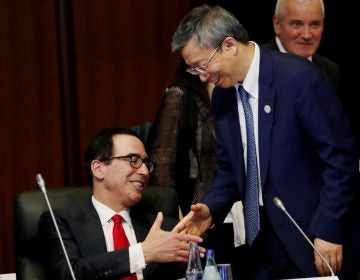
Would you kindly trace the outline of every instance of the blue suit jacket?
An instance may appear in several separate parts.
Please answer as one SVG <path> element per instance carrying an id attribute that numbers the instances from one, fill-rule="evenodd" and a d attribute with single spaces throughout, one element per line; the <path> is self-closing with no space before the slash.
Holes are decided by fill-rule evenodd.
<path id="1" fill-rule="evenodd" d="M 349 129 L 347 120 L 339 100 L 325 76 L 310 62 L 304 59 L 261 48 L 260 54 L 258 120 L 259 138 L 259 153 L 261 184 L 265 210 L 278 236 L 292 259 L 306 275 L 316 275 L 313 250 L 283 212 L 273 204 L 273 198 L 276 196 L 280 198 L 289 212 L 308 235 L 336 243 L 342 243 L 342 220 L 353 197 L 353 175 L 357 169 L 358 163 L 353 139 Z M 203 202 L 207 204 L 216 222 L 224 218 L 234 201 L 244 198 L 245 184 L 243 153 L 235 87 L 225 89 L 215 88 L 212 99 L 219 161 L 219 166 L 213 184 L 203 198 Z"/>

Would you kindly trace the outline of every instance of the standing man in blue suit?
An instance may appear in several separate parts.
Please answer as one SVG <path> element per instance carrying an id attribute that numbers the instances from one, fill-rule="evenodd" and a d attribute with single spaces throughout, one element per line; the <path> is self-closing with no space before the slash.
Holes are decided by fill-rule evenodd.
<path id="1" fill-rule="evenodd" d="M 191 210 L 173 231 L 203 234 L 211 224 L 221 222 L 236 200 L 244 201 L 245 216 L 252 204 L 246 202 L 247 192 L 247 179 L 249 167 L 246 163 L 248 154 L 247 129 L 241 97 L 241 86 L 246 90 L 251 109 L 255 140 L 257 173 L 256 186 L 251 189 L 258 191 L 254 216 L 245 223 L 245 232 L 256 233 L 247 240 L 250 262 L 243 267 L 249 267 L 254 279 L 296 278 L 331 274 L 324 261 L 319 257 L 282 211 L 273 204 L 273 197 L 279 197 L 292 215 L 313 242 L 315 247 L 323 254 L 335 272 L 341 275 L 343 262 L 347 262 L 344 234 L 342 225 L 355 192 L 354 177 L 358 169 L 358 162 L 356 148 L 343 108 L 327 78 L 314 64 L 302 58 L 259 47 L 256 43 L 249 41 L 247 32 L 234 16 L 220 7 L 211 7 L 204 5 L 193 9 L 184 17 L 173 37 L 172 50 L 179 51 L 189 67 L 188 72 L 199 76 L 202 81 L 215 83 L 212 102 L 217 142 L 217 152 L 219 163 L 213 183 L 205 194 L 201 203 L 192 206 Z M 259 218 L 259 225 L 252 225 Z"/>

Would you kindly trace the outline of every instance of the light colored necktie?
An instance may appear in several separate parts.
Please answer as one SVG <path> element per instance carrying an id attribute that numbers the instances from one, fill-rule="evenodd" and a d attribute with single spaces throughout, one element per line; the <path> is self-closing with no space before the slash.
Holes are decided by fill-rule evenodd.
<path id="1" fill-rule="evenodd" d="M 114 250 L 125 248 L 130 246 L 129 242 L 124 231 L 124 229 L 121 222 L 123 218 L 122 219 L 122 215 L 116 214 L 112 218 L 114 222 L 113 233 L 114 246 Z M 123 280 L 137 280 L 137 277 L 135 273 L 129 276 L 121 278 Z"/>
<path id="2" fill-rule="evenodd" d="M 250 105 L 248 101 L 248 94 L 241 84 L 238 89 L 243 106 L 246 124 L 247 146 L 247 161 L 246 188 L 244 205 L 246 238 L 249 245 L 251 246 L 257 235 L 260 229 L 259 205 L 258 182 L 258 174 L 257 161 L 253 119 L 252 112 Z"/>

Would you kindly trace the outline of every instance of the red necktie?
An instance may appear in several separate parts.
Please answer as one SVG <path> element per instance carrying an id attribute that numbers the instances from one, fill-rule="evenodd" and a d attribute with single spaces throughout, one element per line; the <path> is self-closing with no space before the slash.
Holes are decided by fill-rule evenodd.
<path id="1" fill-rule="evenodd" d="M 125 248 L 130 246 L 129 242 L 125 234 L 121 221 L 122 221 L 122 217 L 118 214 L 117 214 L 113 216 L 114 225 L 113 230 L 114 250 Z M 137 278 L 136 273 L 135 273 L 128 276 L 120 279 L 125 280 L 137 280 Z"/>

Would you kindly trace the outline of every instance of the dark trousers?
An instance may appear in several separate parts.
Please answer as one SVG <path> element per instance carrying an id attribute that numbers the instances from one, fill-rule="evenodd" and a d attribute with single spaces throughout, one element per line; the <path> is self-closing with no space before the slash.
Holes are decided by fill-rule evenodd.
<path id="1" fill-rule="evenodd" d="M 249 276 L 244 268 L 246 268 L 247 249 L 246 249 L 245 245 L 237 247 L 234 247 L 234 242 L 233 225 L 232 223 L 218 224 L 214 228 L 207 231 L 207 236 L 204 240 L 203 244 L 200 244 L 207 249 L 215 249 L 215 260 L 217 264 L 224 263 L 229 263 L 232 265 L 233 279 L 235 280 L 239 279 L 243 280 L 250 279 Z M 203 265 L 205 265 L 205 257 L 203 261 L 204 261 Z"/>
<path id="2" fill-rule="evenodd" d="M 207 237 L 202 245 L 206 248 L 211 248 L 215 249 L 215 258 L 217 263 L 232 263 L 233 280 L 264 280 L 283 279 L 302 278 L 309 277 L 309 275 L 305 275 L 298 269 L 289 256 L 277 236 L 263 208 L 261 206 L 260 215 L 261 222 L 260 231 L 252 246 L 245 245 L 235 248 L 233 244 L 233 228 L 232 224 L 223 224 L 219 226 L 215 226 L 214 229 L 208 231 Z M 351 242 L 351 246 L 345 242 L 343 267 L 342 271 L 337 274 L 340 280 L 360 280 L 360 253 L 359 255 L 360 226 L 355 227 L 352 225 L 352 236 L 346 236 Z M 349 255 L 345 248 L 353 249 L 353 255 Z M 354 205 L 360 210 L 360 202 Z M 352 211 L 357 214 L 359 211 Z M 353 242 L 354 238 L 357 242 Z"/>
<path id="3" fill-rule="evenodd" d="M 207 236 L 202 245 L 206 248 L 211 248 L 215 250 L 215 259 L 217 263 L 231 263 L 233 272 L 234 280 L 263 280 L 300 278 L 305 277 L 297 268 L 288 255 L 278 238 L 263 208 L 261 207 L 260 213 L 261 229 L 251 248 L 246 244 L 242 246 L 235 248 L 233 244 L 233 228 L 232 224 L 225 224 L 217 225 L 212 229 L 207 231 Z"/>
<path id="4" fill-rule="evenodd" d="M 259 233 L 251 247 L 246 245 L 248 253 L 248 265 L 250 271 L 246 272 L 252 276 L 247 279 L 259 280 L 274 279 L 299 278 L 306 277 L 298 269 L 292 261 L 278 238 L 265 212 L 263 206 L 260 209 L 260 218 L 261 224 Z"/>

